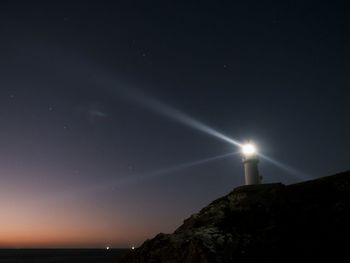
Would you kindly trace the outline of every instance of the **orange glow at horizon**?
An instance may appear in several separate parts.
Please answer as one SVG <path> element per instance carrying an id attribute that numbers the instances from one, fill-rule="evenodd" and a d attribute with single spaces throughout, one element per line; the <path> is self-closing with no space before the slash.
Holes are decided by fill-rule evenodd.
<path id="1" fill-rule="evenodd" d="M 35 211 L 26 214 L 20 211 L 13 210 L 5 216 L 1 217 L 0 232 L 0 248 L 60 248 L 76 248 L 85 247 L 104 248 L 107 244 L 116 247 L 129 247 L 131 244 L 138 243 L 149 235 L 149 231 L 143 231 L 139 229 L 132 230 L 127 228 L 120 223 L 101 220 L 98 215 L 79 213 L 81 214 L 60 213 L 54 214 L 48 209 L 46 214 L 42 214 Z"/>
<path id="2" fill-rule="evenodd" d="M 137 244 L 142 240 L 146 239 L 149 235 L 148 231 L 139 231 L 139 228 L 137 234 L 128 231 L 128 229 L 123 230 L 123 226 L 118 227 L 117 224 L 113 227 L 106 225 L 101 226 L 97 223 L 75 221 L 69 222 L 64 222 L 62 221 L 53 225 L 45 224 L 40 220 L 36 221 L 34 217 L 24 224 L 19 224 L 15 221 L 11 222 L 2 220 L 0 228 L 0 248 L 71 248 L 90 248 L 103 248 L 107 245 L 110 245 L 114 247 L 128 247 L 132 244 L 136 243 Z"/>
<path id="3" fill-rule="evenodd" d="M 39 196 L 28 193 L 16 191 L 18 192 L 4 192 L 0 193 L 0 205 L 1 209 L 0 226 L 0 248 L 105 248 L 107 245 L 113 247 L 129 247 L 133 244 L 138 244 L 158 232 L 155 226 L 150 228 L 140 224 L 136 217 L 128 219 L 118 215 L 118 211 L 122 211 L 122 208 L 118 209 L 117 203 L 113 214 L 106 214 L 98 203 L 89 202 L 89 200 L 48 200 L 40 199 Z"/>

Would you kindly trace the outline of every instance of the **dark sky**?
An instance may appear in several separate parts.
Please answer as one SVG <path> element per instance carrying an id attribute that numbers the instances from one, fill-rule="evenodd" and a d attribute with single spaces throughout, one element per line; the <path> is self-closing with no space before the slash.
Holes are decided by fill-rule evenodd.
<path id="1" fill-rule="evenodd" d="M 263 154 L 279 162 L 283 168 L 261 159 L 260 170 L 266 182 L 290 183 L 332 174 L 349 168 L 350 158 L 349 83 L 350 39 L 349 6 L 348 2 L 324 1 L 309 2 L 283 1 L 78 1 L 0 1 L 0 204 L 1 210 L 0 233 L 0 247 L 127 247 L 138 244 L 159 232 L 171 232 L 187 217 L 205 205 L 243 183 L 241 157 L 237 155 L 215 158 L 239 150 L 236 146 L 185 124 L 169 112 L 181 111 L 184 116 L 198 121 L 240 142 L 252 139 Z"/>

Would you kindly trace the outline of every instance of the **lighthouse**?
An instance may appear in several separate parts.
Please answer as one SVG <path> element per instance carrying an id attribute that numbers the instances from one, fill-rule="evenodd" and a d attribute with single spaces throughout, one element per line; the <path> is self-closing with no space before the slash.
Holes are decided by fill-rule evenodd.
<path id="1" fill-rule="evenodd" d="M 258 166 L 259 160 L 257 155 L 257 151 L 256 146 L 252 143 L 248 143 L 242 146 L 243 161 L 245 178 L 245 185 L 251 185 L 260 184 L 261 182 L 261 177 L 259 174 Z"/>

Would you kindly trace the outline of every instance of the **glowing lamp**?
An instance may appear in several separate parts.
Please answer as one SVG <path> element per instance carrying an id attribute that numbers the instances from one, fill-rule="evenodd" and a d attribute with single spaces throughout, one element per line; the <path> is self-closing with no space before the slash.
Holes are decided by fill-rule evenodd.
<path id="1" fill-rule="evenodd" d="M 242 153 L 246 156 L 250 156 L 256 154 L 257 150 L 254 144 L 248 143 L 242 146 Z"/>
<path id="2" fill-rule="evenodd" d="M 256 146 L 252 143 L 248 143 L 242 146 L 243 162 L 244 166 L 245 182 L 246 185 L 253 185 L 260 184 L 262 179 L 260 175 L 259 176 L 258 164 L 259 162 L 257 154 L 257 150 Z"/>

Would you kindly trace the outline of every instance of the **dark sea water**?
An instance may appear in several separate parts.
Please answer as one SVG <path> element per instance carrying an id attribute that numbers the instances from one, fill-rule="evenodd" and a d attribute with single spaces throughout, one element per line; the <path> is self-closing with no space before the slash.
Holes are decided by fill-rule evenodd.
<path id="1" fill-rule="evenodd" d="M 0 249 L 0 263 L 81 263 L 112 263 L 112 262 L 116 263 L 121 256 L 125 254 L 129 250 L 121 249 L 112 249 L 108 250 L 104 249 Z"/>

